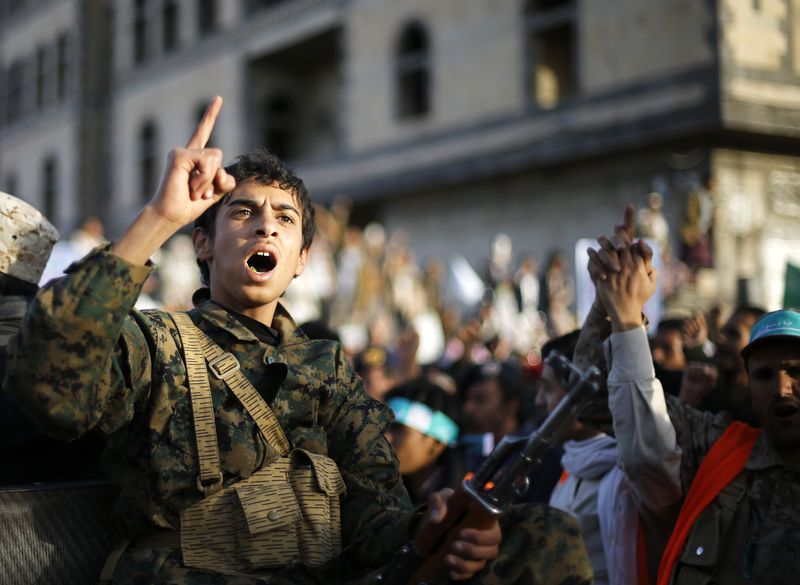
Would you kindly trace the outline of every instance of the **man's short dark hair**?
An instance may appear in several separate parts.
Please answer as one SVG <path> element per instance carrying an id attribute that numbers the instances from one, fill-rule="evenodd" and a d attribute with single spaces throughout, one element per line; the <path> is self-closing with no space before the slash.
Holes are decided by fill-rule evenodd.
<path id="1" fill-rule="evenodd" d="M 503 403 L 507 404 L 512 401 L 521 401 L 523 397 L 525 384 L 521 369 L 517 364 L 510 362 L 491 361 L 483 364 L 473 364 L 467 368 L 460 380 L 459 388 L 462 395 L 466 395 L 467 390 L 476 383 L 486 380 L 497 380 L 502 394 Z"/>
<path id="2" fill-rule="evenodd" d="M 302 180 L 276 156 L 263 148 L 260 148 L 237 157 L 236 162 L 226 167 L 225 171 L 235 179 L 237 184 L 249 180 L 265 186 L 275 185 L 292 194 L 301 211 L 302 218 L 303 250 L 307 249 L 311 246 L 315 232 L 315 211 L 310 199 L 309 193 Z M 229 192 L 194 221 L 194 227 L 202 229 L 213 241 L 217 214 L 222 204 L 231 196 Z M 210 276 L 207 262 L 197 260 L 201 273 L 203 284 L 210 285 Z"/>
<path id="3" fill-rule="evenodd" d="M 761 318 L 761 317 L 767 313 L 767 311 L 761 307 L 746 305 L 737 306 L 732 313 L 731 318 L 738 316 L 747 316 L 751 317 L 754 322 Z"/>
<path id="4" fill-rule="evenodd" d="M 684 324 L 684 320 L 677 318 L 669 318 L 660 321 L 657 326 L 657 331 L 660 332 L 674 331 L 682 335 Z"/>
<path id="5" fill-rule="evenodd" d="M 580 328 L 569 333 L 552 339 L 546 342 L 542 347 L 541 351 L 542 359 L 546 359 L 554 350 L 560 353 L 569 360 L 572 360 L 580 333 Z"/>

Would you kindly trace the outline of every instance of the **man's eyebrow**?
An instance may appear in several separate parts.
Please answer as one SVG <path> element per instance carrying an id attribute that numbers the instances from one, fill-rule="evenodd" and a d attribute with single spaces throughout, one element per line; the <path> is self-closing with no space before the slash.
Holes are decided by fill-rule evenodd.
<path id="1" fill-rule="evenodd" d="M 299 212 L 297 208 L 290 204 L 286 203 L 277 203 L 273 205 L 274 210 L 275 209 L 291 211 L 292 211 L 298 214 L 299 216 Z"/>
<path id="2" fill-rule="evenodd" d="M 246 197 L 230 198 L 225 204 L 227 206 L 241 205 L 249 207 L 259 207 L 262 203 L 255 199 Z"/>

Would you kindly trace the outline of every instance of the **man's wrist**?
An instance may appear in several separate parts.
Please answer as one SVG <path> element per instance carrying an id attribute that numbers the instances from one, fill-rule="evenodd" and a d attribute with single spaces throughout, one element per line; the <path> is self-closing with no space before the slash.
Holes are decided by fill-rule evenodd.
<path id="1" fill-rule="evenodd" d="M 612 332 L 616 333 L 631 330 L 642 326 L 643 324 L 642 312 L 640 311 L 636 313 L 621 313 L 611 312 L 610 316 L 612 328 Z"/>
<path id="2" fill-rule="evenodd" d="M 144 264 L 154 252 L 158 250 L 164 242 L 177 232 L 180 227 L 169 221 L 149 205 L 143 208 L 123 235 L 112 247 L 112 253 L 133 264 Z"/>

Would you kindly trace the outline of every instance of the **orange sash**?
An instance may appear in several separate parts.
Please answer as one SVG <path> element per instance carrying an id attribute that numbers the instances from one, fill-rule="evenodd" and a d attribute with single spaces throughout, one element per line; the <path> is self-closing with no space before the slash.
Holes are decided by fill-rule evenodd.
<path id="1" fill-rule="evenodd" d="M 701 465 L 688 491 L 678 517 L 675 527 L 666 547 L 659 566 L 657 585 L 668 585 L 671 574 L 681 554 L 691 529 L 698 517 L 716 498 L 725 486 L 742 472 L 761 430 L 735 420 L 712 446 Z"/>

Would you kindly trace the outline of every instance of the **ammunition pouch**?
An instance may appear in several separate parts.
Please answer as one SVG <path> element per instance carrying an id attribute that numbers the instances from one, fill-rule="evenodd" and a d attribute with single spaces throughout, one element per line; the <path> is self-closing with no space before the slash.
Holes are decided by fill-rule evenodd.
<path id="1" fill-rule="evenodd" d="M 340 497 L 345 491 L 345 483 L 335 462 L 327 456 L 291 447 L 273 412 L 240 370 L 236 357 L 226 353 L 192 323 L 187 314 L 172 314 L 183 342 L 188 374 L 200 468 L 198 487 L 205 497 L 182 511 L 180 535 L 183 564 L 188 567 L 228 574 L 252 573 L 282 568 L 295 561 L 311 566 L 319 566 L 341 553 L 341 530 Z M 222 380 L 254 420 L 269 445 L 279 456 L 247 478 L 223 488 L 207 372 L 203 357 L 214 375 Z"/>
<path id="2" fill-rule="evenodd" d="M 248 573 L 283 567 L 293 561 L 301 561 L 308 566 L 318 566 L 338 555 L 341 550 L 341 525 L 339 497 L 345 490 L 344 482 L 334 462 L 326 456 L 295 450 L 288 456 L 280 457 L 245 480 L 236 483 L 190 506 L 181 513 L 181 544 L 184 566 L 226 573 Z"/>

